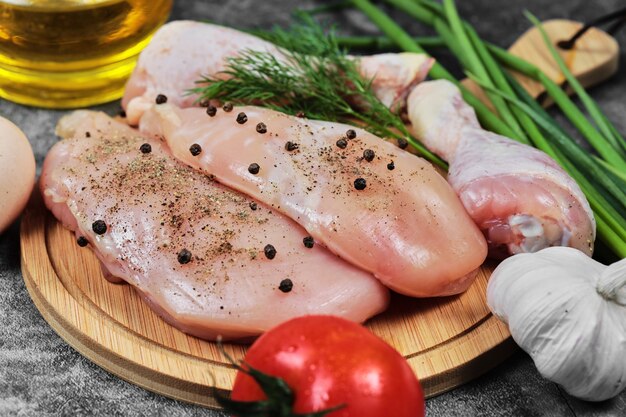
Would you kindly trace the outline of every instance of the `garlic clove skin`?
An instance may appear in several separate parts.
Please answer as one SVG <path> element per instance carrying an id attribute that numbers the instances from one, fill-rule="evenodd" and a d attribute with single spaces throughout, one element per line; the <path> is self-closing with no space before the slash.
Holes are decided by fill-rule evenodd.
<path id="1" fill-rule="evenodd" d="M 626 306 L 626 261 L 622 260 L 607 267 L 599 277 L 597 287 L 598 291 L 605 299 L 613 301 L 623 306 Z"/>
<path id="2" fill-rule="evenodd" d="M 570 395 L 590 401 L 602 401 L 613 397 L 626 388 L 626 295 L 626 259 L 607 267 L 593 260 L 580 251 L 565 247 L 550 247 L 535 253 L 519 254 L 505 260 L 494 270 L 487 289 L 487 301 L 491 311 L 508 325 L 515 342 L 532 357 L 539 372 L 546 378 L 563 386 Z"/>

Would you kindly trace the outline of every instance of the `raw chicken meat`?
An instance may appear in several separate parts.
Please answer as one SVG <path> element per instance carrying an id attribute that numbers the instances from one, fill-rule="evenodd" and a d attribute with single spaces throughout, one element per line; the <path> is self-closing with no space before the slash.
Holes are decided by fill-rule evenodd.
<path id="1" fill-rule="evenodd" d="M 282 56 L 280 50 L 273 44 L 251 35 L 230 28 L 193 21 L 177 21 L 166 24 L 159 29 L 150 43 L 141 54 L 136 67 L 126 86 L 122 104 L 130 124 L 136 125 L 142 113 L 153 103 L 158 94 L 164 94 L 170 103 L 183 107 L 192 107 L 199 97 L 188 92 L 203 75 L 217 76 L 219 72 L 225 70 L 227 58 L 236 56 L 243 50 L 267 51 L 278 57 Z M 432 64 L 432 59 L 423 54 L 401 53 L 399 54 L 382 54 L 359 58 L 359 67 L 364 77 L 373 79 L 372 88 L 375 93 L 387 106 L 394 108 L 402 107 L 407 95 L 412 87 L 425 78 Z"/>
<path id="2" fill-rule="evenodd" d="M 535 252 L 548 246 L 572 246 L 591 256 L 595 237 L 595 221 L 588 202 L 577 184 L 558 164 L 542 151 L 481 129 L 472 108 L 463 101 L 459 89 L 448 81 L 441 80 L 421 83 L 410 94 L 408 101 L 408 114 L 414 134 L 431 150 L 450 163 L 448 180 L 461 199 L 466 209 L 487 238 L 491 257 L 501 258 L 521 252 Z"/>
<path id="3" fill-rule="evenodd" d="M 318 244 L 310 248 L 302 241 L 308 235 L 300 226 L 266 205 L 220 185 L 176 160 L 160 142 L 141 137 L 138 132 L 101 113 L 78 111 L 62 119 L 57 130 L 66 139 L 53 146 L 44 163 L 41 186 L 46 203 L 56 217 L 80 237 L 85 237 L 96 254 L 110 274 L 131 284 L 155 311 L 177 328 L 202 338 L 213 339 L 220 335 L 229 340 L 252 337 L 292 317 L 310 314 L 332 314 L 361 322 L 385 309 L 388 302 L 388 290 L 371 275 L 345 262 Z"/>
<path id="4" fill-rule="evenodd" d="M 222 183 L 260 200 L 287 215 L 303 226 L 310 234 L 344 259 L 372 273 L 387 286 L 403 294 L 420 297 L 449 295 L 464 291 L 471 283 L 477 269 L 485 259 L 487 250 L 484 238 L 467 214 L 451 187 L 429 163 L 363 130 L 337 123 L 310 120 L 290 116 L 268 109 L 248 106 L 235 108 L 229 112 L 220 109 L 213 118 L 200 108 L 181 109 L 167 103 L 153 106 L 145 112 L 140 123 L 140 131 L 164 139 L 176 157 L 208 175 L 213 175 Z"/>

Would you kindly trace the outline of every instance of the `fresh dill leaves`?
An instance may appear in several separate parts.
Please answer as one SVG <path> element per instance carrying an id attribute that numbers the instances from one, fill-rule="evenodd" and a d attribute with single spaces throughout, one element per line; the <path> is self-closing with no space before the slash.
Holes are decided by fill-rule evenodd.
<path id="1" fill-rule="evenodd" d="M 292 115 L 304 113 L 307 118 L 356 124 L 378 136 L 407 140 L 428 159 L 445 168 L 444 163 L 411 136 L 401 118 L 381 102 L 371 90 L 371 81 L 362 76 L 357 68 L 358 60 L 349 56 L 339 46 L 333 28 L 326 31 L 309 16 L 299 16 L 299 22 L 288 29 L 276 28 L 268 32 L 262 32 L 262 37 L 280 47 L 279 53 L 246 49 L 237 56 L 228 59 L 226 68 L 222 73 L 203 77 L 191 92 L 199 95 L 199 100 L 214 99 L 245 105 L 259 105 Z"/>

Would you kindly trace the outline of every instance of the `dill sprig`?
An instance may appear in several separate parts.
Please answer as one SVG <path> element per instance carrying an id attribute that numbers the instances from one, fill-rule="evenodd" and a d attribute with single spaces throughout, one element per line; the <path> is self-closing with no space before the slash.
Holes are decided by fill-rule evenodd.
<path id="1" fill-rule="evenodd" d="M 399 115 L 395 114 L 376 97 L 371 89 L 372 80 L 365 79 L 357 69 L 358 60 L 347 56 L 346 52 L 339 46 L 334 30 L 330 27 L 327 31 L 309 16 L 301 15 L 298 22 L 288 29 L 276 28 L 268 32 L 262 32 L 262 37 L 280 47 L 281 54 L 246 49 L 237 56 L 229 58 L 225 70 L 218 74 L 204 76 L 197 82 L 198 86 L 191 91 L 199 96 L 199 100 L 216 99 L 242 105 L 258 105 L 293 115 L 303 113 L 309 118 L 357 125 L 380 137 L 403 139 L 413 146 L 427 159 L 445 169 L 446 164 L 411 136 Z"/>

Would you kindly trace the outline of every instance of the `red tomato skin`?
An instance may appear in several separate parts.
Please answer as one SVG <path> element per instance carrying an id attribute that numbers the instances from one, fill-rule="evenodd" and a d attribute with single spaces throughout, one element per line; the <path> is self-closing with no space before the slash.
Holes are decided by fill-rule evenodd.
<path id="1" fill-rule="evenodd" d="M 362 326 L 341 318 L 330 316 L 304 316 L 284 323 L 272 329 L 260 337 L 246 353 L 245 363 L 267 374 L 283 378 L 295 393 L 294 413 L 303 413 L 319 411 L 343 404 L 347 406 L 332 413 L 327 417 L 423 417 L 425 412 L 423 391 L 415 375 L 404 358 L 394 349 Z M 233 400 L 250 401 L 265 399 L 265 395 L 252 378 L 240 371 L 236 377 L 231 396 Z"/>

